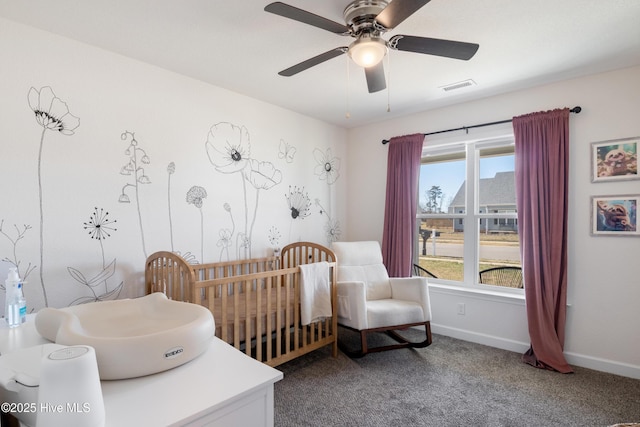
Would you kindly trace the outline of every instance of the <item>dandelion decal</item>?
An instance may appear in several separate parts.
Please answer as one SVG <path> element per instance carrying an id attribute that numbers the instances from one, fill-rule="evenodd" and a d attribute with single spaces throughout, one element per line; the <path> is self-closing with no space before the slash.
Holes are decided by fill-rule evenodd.
<path id="1" fill-rule="evenodd" d="M 111 233 L 118 230 L 113 225 L 118 221 L 108 219 L 109 213 L 104 211 L 104 209 L 95 207 L 93 213 L 91 214 L 88 222 L 83 223 L 85 229 L 93 240 L 97 240 L 99 242 L 102 256 L 102 267 L 104 272 L 106 266 L 103 242 L 106 238 L 111 237 Z M 105 293 L 109 292 L 106 279 L 104 281 L 105 289 Z M 115 269 L 115 259 L 112 263 Z M 115 270 L 110 273 L 115 273 Z"/>
<path id="2" fill-rule="evenodd" d="M 204 256 L 203 252 L 204 242 L 204 226 L 203 215 L 202 211 L 203 201 L 207 196 L 207 192 L 203 187 L 197 186 L 192 186 L 188 192 L 186 196 L 186 200 L 188 204 L 192 204 L 197 207 L 200 212 L 201 239 L 201 259 L 204 263 Z"/>
<path id="3" fill-rule="evenodd" d="M 174 252 L 173 229 L 172 221 L 171 204 L 171 177 L 175 172 L 175 162 L 170 162 L 167 168 L 168 178 L 167 190 L 168 208 L 169 229 L 170 237 L 171 251 Z"/>
<path id="4" fill-rule="evenodd" d="M 88 233 L 92 240 L 98 241 L 101 249 L 101 271 L 92 277 L 87 278 L 87 276 L 77 269 L 72 267 L 67 267 L 67 270 L 73 279 L 89 289 L 91 296 L 81 297 L 71 302 L 71 305 L 79 304 L 117 298 L 123 286 L 124 282 L 122 282 L 110 292 L 108 286 L 108 279 L 112 277 L 116 270 L 116 259 L 113 259 L 108 265 L 106 261 L 103 241 L 112 236 L 112 233 L 118 230 L 114 226 L 118 220 L 109 220 L 109 213 L 102 208 L 95 207 L 93 212 L 90 216 L 88 221 L 83 223 L 83 227 Z M 102 282 L 105 289 L 103 294 L 98 294 L 97 287 Z"/>
<path id="5" fill-rule="evenodd" d="M 321 210 L 318 212 L 322 215 L 326 215 L 327 219 L 324 228 L 326 238 L 328 243 L 331 243 L 339 240 L 341 233 L 339 222 L 337 220 L 333 220 L 327 211 L 322 205 L 319 199 L 315 199 L 315 205 Z"/>
<path id="6" fill-rule="evenodd" d="M 135 138 L 135 133 L 126 131 L 121 134 L 121 140 L 126 141 L 130 139 L 129 145 L 124 153 L 128 157 L 128 161 L 121 169 L 119 174 L 131 177 L 129 182 L 124 185 L 118 200 L 121 203 L 131 203 L 127 190 L 133 188 L 136 204 L 143 251 L 146 260 L 147 254 L 144 233 L 142 218 L 140 207 L 140 186 L 151 183 L 150 179 L 145 173 L 143 165 L 150 164 L 150 160 L 145 151 L 138 146 L 138 142 Z"/>
<path id="7" fill-rule="evenodd" d="M 308 195 L 304 192 L 304 188 L 293 187 L 289 186 L 289 193 L 285 196 L 287 200 L 291 219 L 289 234 L 289 241 L 291 241 L 291 229 L 295 220 L 299 219 L 302 220 L 311 214 L 310 206 L 311 208 L 311 202 Z"/>
<path id="8" fill-rule="evenodd" d="M 18 274 L 24 281 L 35 268 L 30 262 L 22 273 L 20 270 L 20 266 L 21 262 L 18 258 L 17 253 L 17 248 L 18 244 L 25 236 L 25 235 L 32 227 L 28 225 L 24 225 L 22 229 L 18 228 L 14 223 L 14 227 L 16 232 L 16 237 L 11 237 L 4 229 L 4 219 L 0 223 L 0 232 L 11 244 L 13 248 L 13 258 L 4 257 L 2 261 L 10 264 L 15 267 Z M 0 281 L 0 288 L 5 290 L 4 281 Z"/>
<path id="9" fill-rule="evenodd" d="M 273 226 L 269 229 L 268 234 L 268 238 L 269 242 L 273 248 L 274 250 L 274 254 L 279 253 L 281 235 L 279 229 L 275 226 Z"/>
<path id="10" fill-rule="evenodd" d="M 98 240 L 102 247 L 102 240 L 103 240 L 112 235 L 108 232 L 111 232 L 118 230 L 110 225 L 117 223 L 117 220 L 109 220 L 107 215 L 110 215 L 101 208 L 99 209 L 96 207 L 90 217 L 89 221 L 84 223 L 84 229 L 87 230 L 92 239 Z"/>
<path id="11" fill-rule="evenodd" d="M 34 112 L 36 121 L 42 128 L 39 147 L 37 171 L 38 178 L 40 225 L 40 267 L 39 272 L 45 307 L 48 307 L 48 301 L 45 284 L 43 263 L 44 255 L 44 221 L 43 198 L 42 171 L 42 163 L 44 143 L 44 138 L 47 130 L 70 136 L 73 135 L 80 124 L 79 118 L 71 114 L 66 103 L 56 96 L 51 87 L 46 86 L 38 90 L 32 86 L 28 93 L 28 102 L 31 109 Z"/>
<path id="12" fill-rule="evenodd" d="M 320 180 L 326 180 L 329 185 L 335 183 L 339 176 L 340 162 L 339 158 L 332 157 L 331 149 L 329 147 L 324 154 L 320 149 L 315 148 L 313 152 L 314 157 L 317 163 L 314 169 L 314 173 L 318 175 Z"/>
<path id="13" fill-rule="evenodd" d="M 289 194 L 285 196 L 287 199 L 291 217 L 293 219 L 303 219 L 310 215 L 310 207 L 311 203 L 308 194 L 304 194 L 304 186 L 301 190 L 298 187 L 294 186 L 292 191 L 291 185 L 289 188 Z"/>
<path id="14" fill-rule="evenodd" d="M 279 151 L 278 156 L 280 159 L 284 159 L 287 163 L 292 163 L 296 152 L 296 148 L 290 145 L 283 140 L 280 140 L 279 147 Z"/>

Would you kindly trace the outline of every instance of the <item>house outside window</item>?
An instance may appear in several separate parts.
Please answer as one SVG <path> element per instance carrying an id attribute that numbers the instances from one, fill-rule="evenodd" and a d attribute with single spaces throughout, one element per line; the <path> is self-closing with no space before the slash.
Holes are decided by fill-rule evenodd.
<path id="1" fill-rule="evenodd" d="M 522 292 L 522 281 L 517 276 L 521 271 L 516 205 L 513 136 L 491 140 L 444 145 L 424 148 L 419 184 L 418 239 L 414 263 L 424 268 L 436 277 L 432 282 L 475 288 L 499 287 L 510 292 Z M 500 278 L 490 277 L 487 271 L 498 267 L 506 267 L 490 274 L 506 272 L 514 277 Z"/>

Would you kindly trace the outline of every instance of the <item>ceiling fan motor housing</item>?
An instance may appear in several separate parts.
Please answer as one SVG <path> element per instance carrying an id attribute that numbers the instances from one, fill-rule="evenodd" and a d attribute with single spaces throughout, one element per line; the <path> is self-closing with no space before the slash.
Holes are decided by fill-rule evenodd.
<path id="1" fill-rule="evenodd" d="M 377 36 L 385 29 L 376 27 L 375 20 L 376 16 L 387 6 L 389 2 L 384 0 L 355 0 L 344 9 L 343 15 L 346 23 L 350 30 L 352 36 L 356 37 L 363 33 L 373 34 Z"/>

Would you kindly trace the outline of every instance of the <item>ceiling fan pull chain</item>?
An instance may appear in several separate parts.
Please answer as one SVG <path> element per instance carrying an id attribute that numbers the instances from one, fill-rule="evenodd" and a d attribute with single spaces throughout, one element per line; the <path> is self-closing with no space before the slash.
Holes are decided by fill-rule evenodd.
<path id="1" fill-rule="evenodd" d="M 387 104 L 387 112 L 391 112 L 390 103 L 390 97 L 391 77 L 390 56 L 390 51 L 388 51 L 387 54 L 387 99 L 388 97 Z"/>
<path id="2" fill-rule="evenodd" d="M 349 94 L 350 80 L 350 68 L 349 57 L 345 54 L 346 62 L 346 112 L 345 116 L 347 120 L 348 119 L 350 118 L 350 98 Z"/>

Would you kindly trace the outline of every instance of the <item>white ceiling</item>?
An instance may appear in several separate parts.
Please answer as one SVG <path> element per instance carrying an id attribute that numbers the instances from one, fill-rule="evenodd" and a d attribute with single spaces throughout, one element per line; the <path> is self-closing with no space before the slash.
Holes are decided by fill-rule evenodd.
<path id="1" fill-rule="evenodd" d="M 0 16 L 87 43 L 347 128 L 433 108 L 563 79 L 640 64 L 640 0 L 433 0 L 384 37 L 400 34 L 456 40 L 480 44 L 480 49 L 470 61 L 463 61 L 398 51 L 390 51 L 389 90 L 371 94 L 367 92 L 363 71 L 353 64 L 349 65 L 346 54 L 291 77 L 280 77 L 278 72 L 311 57 L 337 47 L 349 45 L 352 39 L 265 12 L 264 7 L 270 0 L 0 0 Z M 289 4 L 343 24 L 342 12 L 349 0 L 285 0 Z M 469 79 L 478 85 L 446 93 L 440 87 Z M 389 99 L 392 112 L 386 112 Z"/>

